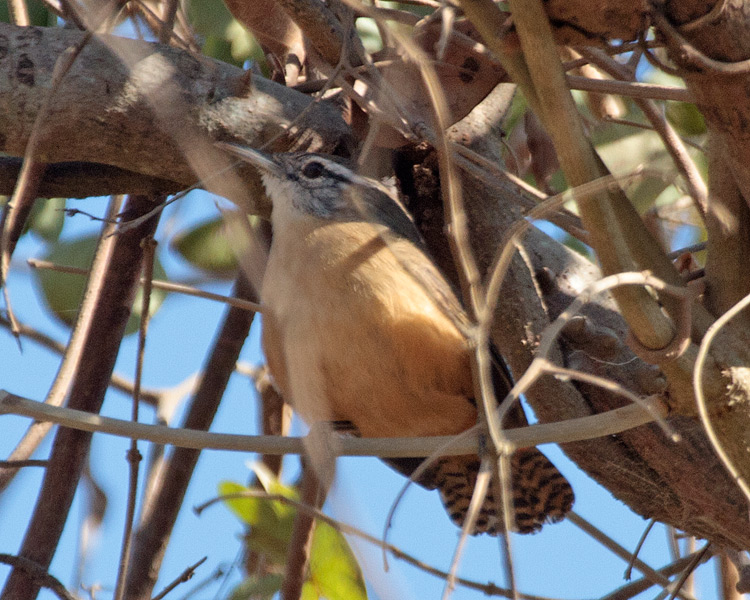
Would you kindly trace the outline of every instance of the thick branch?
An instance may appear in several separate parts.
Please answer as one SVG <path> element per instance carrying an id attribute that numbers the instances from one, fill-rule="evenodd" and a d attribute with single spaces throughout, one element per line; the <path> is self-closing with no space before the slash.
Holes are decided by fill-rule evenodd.
<path id="1" fill-rule="evenodd" d="M 278 134 L 283 136 L 278 145 L 284 148 L 301 144 L 307 148 L 331 152 L 347 144 L 348 129 L 336 110 L 325 102 L 314 104 L 309 97 L 219 61 L 163 45 L 101 35 L 90 42 L 81 53 L 58 91 L 43 131 L 40 152 L 48 162 L 71 162 L 101 163 L 149 176 L 177 182 L 184 187 L 194 183 L 201 166 L 210 163 L 210 156 L 190 156 L 198 150 L 211 149 L 211 141 L 226 140 L 258 147 Z M 0 23 L 0 150 L 13 155 L 23 155 L 37 113 L 49 88 L 56 57 L 80 40 L 82 33 L 56 28 L 22 28 Z M 241 175 L 245 184 L 258 191 L 259 178 L 248 170 Z"/>
<path id="2" fill-rule="evenodd" d="M 750 531 L 745 500 L 716 457 L 699 424 L 690 418 L 668 421 L 683 438 L 679 444 L 672 443 L 658 428 L 651 426 L 597 440 L 563 445 L 563 449 L 578 465 L 637 512 L 730 547 L 750 548 Z M 523 373 L 532 360 L 540 333 L 549 321 L 565 309 L 585 285 L 602 277 L 595 265 L 534 230 L 525 239 L 525 261 L 517 256 L 501 292 L 492 337 L 516 374 Z M 554 359 L 559 364 L 614 379 L 628 389 L 642 395 L 665 395 L 666 383 L 661 371 L 635 358 L 623 341 L 628 330 L 610 300 L 601 298 L 586 309 L 582 331 L 570 331 Z M 472 242 L 481 268 L 488 269 L 509 226 L 519 217 L 512 188 L 490 187 L 487 183 L 465 176 L 462 185 L 472 233 Z M 558 381 L 549 378 L 526 395 L 541 422 L 559 421 L 609 409 L 622 403 L 608 392 L 589 386 Z M 435 164 L 428 158 L 411 170 L 420 175 L 418 187 L 410 198 L 433 253 L 440 259 L 446 246 L 439 228 L 430 224 L 442 222 L 439 208 L 434 201 L 438 194 L 425 183 L 430 180 L 425 172 Z M 493 160 L 500 160 L 493 139 L 497 134 L 496 118 L 483 102 L 467 119 L 452 128 L 450 135 Z"/>
<path id="3" fill-rule="evenodd" d="M 109 266 L 102 282 L 91 282 L 89 293 L 97 293 L 97 299 L 80 362 L 71 387 L 71 408 L 97 413 L 101 407 L 110 379 L 140 277 L 140 264 L 143 251 L 140 244 L 141 240 L 154 232 L 158 219 L 151 218 L 139 226 L 115 237 L 108 256 Z M 43 570 L 48 568 L 56 550 L 89 449 L 91 438 L 90 433 L 61 428 L 56 435 L 41 491 L 20 552 L 20 557 L 36 562 Z M 2 596 L 4 600 L 30 600 L 38 594 L 39 584 L 24 571 L 14 569 L 6 583 Z M 135 218 L 149 211 L 153 207 L 149 197 L 132 196 L 124 210 L 129 218 Z"/>
<path id="4" fill-rule="evenodd" d="M 565 43 L 579 45 L 600 45 L 612 40 L 632 40 L 636 38 L 639 31 L 643 28 L 644 18 L 647 11 L 647 2 L 643 0 L 599 0 L 592 2 L 585 0 L 548 0 L 545 7 L 561 41 Z"/>
<path id="5" fill-rule="evenodd" d="M 126 597 L 132 600 L 148 600 L 151 596 L 172 529 L 182 506 L 185 493 L 200 454 L 199 450 L 176 448 L 170 457 L 161 475 L 145 501 L 143 510 L 134 539 L 131 563 L 126 582 Z M 255 314 L 232 306 L 228 311 L 208 359 L 201 383 L 189 405 L 184 427 L 191 429 L 208 430 L 212 422 L 253 320 Z M 239 280 L 235 288 L 235 295 L 242 298 L 250 298 L 254 294 L 245 280 Z"/>
<path id="6" fill-rule="evenodd" d="M 41 198 L 61 197 L 66 198 L 84 198 L 114 194 L 138 194 L 177 193 L 187 186 L 168 179 L 152 177 L 104 164 L 77 162 L 65 162 L 48 164 L 36 195 Z M 0 157 L 0 194 L 9 195 L 13 192 L 21 167 L 22 159 L 13 157 Z"/>
<path id="7" fill-rule="evenodd" d="M 706 120 L 711 143 L 709 148 L 710 180 L 710 200 L 706 217 L 709 256 L 706 266 L 707 291 L 705 305 L 717 316 L 750 292 L 750 272 L 744 267 L 750 254 L 750 236 L 747 229 L 750 216 L 750 126 L 750 98 L 747 94 L 750 71 L 750 4 L 741 0 L 730 0 L 707 3 L 696 0 L 681 2 L 650 2 L 649 16 Z M 750 425 L 748 366 L 750 362 L 748 347 L 750 343 L 750 321 L 744 314 L 719 333 L 720 337 L 711 347 L 711 357 L 726 379 L 722 394 L 707 394 L 712 422 L 724 447 L 741 475 L 746 481 L 750 480 L 750 465 L 746 458 L 750 447 L 746 433 Z M 687 487 L 681 494 L 686 500 L 693 495 Z M 626 6 L 634 13 L 640 11 L 634 3 Z M 739 506 L 747 507 L 744 499 Z"/>

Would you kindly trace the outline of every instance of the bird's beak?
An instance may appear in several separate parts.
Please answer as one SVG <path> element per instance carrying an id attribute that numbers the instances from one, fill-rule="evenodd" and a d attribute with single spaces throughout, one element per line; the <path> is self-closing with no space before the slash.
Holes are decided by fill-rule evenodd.
<path id="1" fill-rule="evenodd" d="M 270 155 L 262 151 L 248 147 L 224 142 L 215 142 L 216 146 L 240 158 L 258 169 L 261 173 L 270 173 L 281 177 L 283 174 L 280 166 L 272 159 Z"/>

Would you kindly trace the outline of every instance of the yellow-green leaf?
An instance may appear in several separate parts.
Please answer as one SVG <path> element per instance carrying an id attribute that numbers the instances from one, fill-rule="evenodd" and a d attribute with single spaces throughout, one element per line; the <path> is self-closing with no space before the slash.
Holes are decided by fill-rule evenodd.
<path id="1" fill-rule="evenodd" d="M 76 318 L 87 280 L 85 275 L 66 273 L 44 269 L 36 269 L 35 273 L 41 285 L 45 301 L 56 317 L 69 326 L 73 324 Z M 57 265 L 75 267 L 88 270 L 92 262 L 98 238 L 91 236 L 68 241 L 60 241 L 53 245 L 44 259 Z M 125 335 L 133 333 L 138 330 L 141 311 L 142 293 L 140 289 L 133 304 L 131 316 L 126 327 Z M 161 304 L 166 294 L 162 290 L 152 289 L 149 313 L 153 316 Z M 158 259 L 154 265 L 154 279 L 168 279 L 166 274 Z"/>
<path id="2" fill-rule="evenodd" d="M 680 134 L 687 136 L 695 136 L 707 133 L 705 120 L 702 114 L 697 108 L 695 104 L 683 102 L 668 102 L 666 108 L 666 116 L 668 120 Z"/>
<path id="3" fill-rule="evenodd" d="M 330 600 L 367 600 L 367 594 L 364 579 L 358 563 L 348 543 L 343 535 L 333 527 L 323 522 L 318 522 L 315 529 L 312 542 L 310 558 L 310 580 L 320 595 Z"/>
<path id="4" fill-rule="evenodd" d="M 252 497 L 239 497 L 235 498 L 225 498 L 224 502 L 230 510 L 246 524 L 252 526 L 261 525 L 264 523 L 277 518 L 268 500 L 262 498 Z M 240 494 L 251 490 L 249 488 L 234 482 L 224 481 L 219 484 L 218 489 L 220 495 L 225 496 L 230 496 L 234 494 Z"/>
<path id="5" fill-rule="evenodd" d="M 299 493 L 294 487 L 283 484 L 261 461 L 251 464 L 251 468 L 254 472 L 258 480 L 267 493 L 283 496 L 292 500 L 299 500 Z M 277 516 L 281 518 L 293 517 L 296 513 L 296 508 L 292 505 L 277 501 L 273 501 L 272 505 Z"/>
<path id="6" fill-rule="evenodd" d="M 203 223 L 186 232 L 177 235 L 173 240 L 171 245 L 184 258 L 194 266 L 219 277 L 232 277 L 236 273 L 237 265 L 234 253 L 228 239 L 224 233 L 223 223 L 221 219 L 217 219 Z"/>
<path id="7" fill-rule="evenodd" d="M 283 564 L 292 532 L 296 512 L 292 506 L 291 511 L 283 509 L 281 502 L 258 497 L 245 497 L 243 498 L 227 498 L 225 502 L 232 512 L 240 518 L 250 529 L 247 538 L 247 544 L 255 551 L 266 555 L 274 563 Z M 233 482 L 222 482 L 219 486 L 219 493 L 224 496 L 248 491 L 252 489 Z"/>
<path id="8" fill-rule="evenodd" d="M 303 585 L 300 596 L 300 600 L 320 600 L 321 596 L 316 588 L 314 583 L 308 580 Z"/>
<path id="9" fill-rule="evenodd" d="M 283 576 L 278 574 L 271 574 L 258 577 L 252 576 L 240 583 L 233 591 L 228 600 L 259 600 L 257 599 L 269 600 L 280 590 L 283 580 Z"/>
<path id="10" fill-rule="evenodd" d="M 36 200 L 28 220 L 29 228 L 41 237 L 48 242 L 55 242 L 58 240 L 63 227 L 65 215 L 64 212 L 66 201 L 64 198 L 57 198 L 41 199 Z"/>
<path id="11" fill-rule="evenodd" d="M 333 527 L 324 522 L 317 521 L 313 534 L 310 554 L 309 575 L 302 589 L 302 600 L 317 600 L 324 597 L 328 600 L 367 600 L 367 594 L 364 579 L 358 563 L 345 537 Z M 244 522 L 251 526 L 246 542 L 254 550 L 265 554 L 274 564 L 283 567 L 295 517 L 297 512 L 294 506 L 285 505 L 281 502 L 260 498 L 225 498 L 226 505 Z M 281 483 L 276 476 L 259 462 L 252 467 L 267 492 L 297 499 L 298 491 Z M 231 482 L 222 482 L 218 488 L 222 496 L 249 490 L 244 486 Z"/>

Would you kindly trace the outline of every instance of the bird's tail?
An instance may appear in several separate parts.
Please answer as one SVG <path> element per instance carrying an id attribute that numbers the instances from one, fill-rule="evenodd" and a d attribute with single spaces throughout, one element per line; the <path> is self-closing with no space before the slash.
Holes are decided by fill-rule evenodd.
<path id="1" fill-rule="evenodd" d="M 516 451 L 511 458 L 511 494 L 515 525 L 514 530 L 524 534 L 538 531 L 544 523 L 560 521 L 571 510 L 574 500 L 574 495 L 570 484 L 545 455 L 535 448 L 524 448 Z M 433 482 L 439 489 L 442 501 L 452 521 L 461 528 L 467 513 L 475 485 L 480 463 L 477 456 L 444 457 L 436 467 Z M 493 477 L 486 497 L 480 509 L 473 534 L 482 533 L 496 535 L 504 530 L 504 521 L 496 483 Z"/>

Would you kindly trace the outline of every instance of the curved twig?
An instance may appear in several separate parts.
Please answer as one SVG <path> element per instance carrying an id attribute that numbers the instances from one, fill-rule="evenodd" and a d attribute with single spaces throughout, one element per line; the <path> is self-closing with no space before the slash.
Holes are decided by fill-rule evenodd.
<path id="1" fill-rule="evenodd" d="M 750 486 L 736 467 L 719 439 L 710 417 L 706 400 L 703 390 L 703 371 L 711 344 L 718 333 L 729 321 L 750 305 L 750 294 L 748 294 L 722 315 L 709 328 L 701 342 L 696 359 L 693 375 L 693 384 L 699 415 L 707 436 L 719 457 L 729 473 L 736 482 L 746 497 L 750 501 Z"/>

